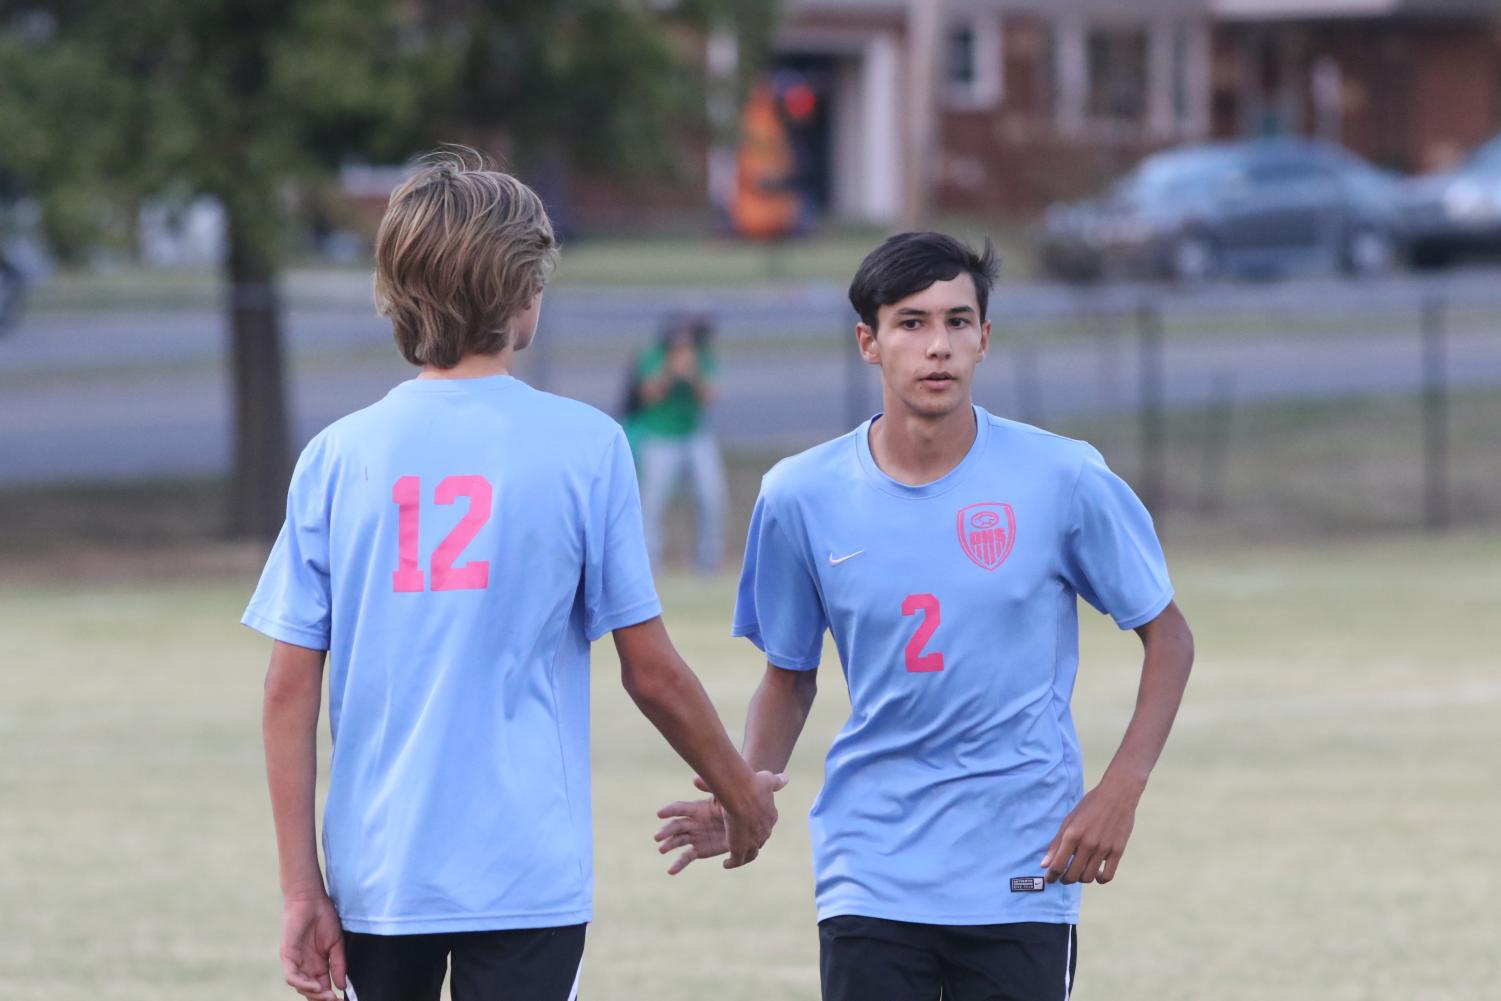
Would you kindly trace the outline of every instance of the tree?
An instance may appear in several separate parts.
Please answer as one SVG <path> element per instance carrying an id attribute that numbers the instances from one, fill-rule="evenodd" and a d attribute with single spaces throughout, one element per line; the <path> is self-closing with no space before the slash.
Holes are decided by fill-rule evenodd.
<path id="1" fill-rule="evenodd" d="M 11 95 L 0 123 L 12 137 L 3 155 L 7 167 L 40 195 L 49 229 L 67 251 L 116 227 L 127 240 L 134 207 L 150 196 L 212 194 L 225 207 L 227 252 L 224 261 L 234 407 L 234 462 L 229 519 L 232 534 L 270 537 L 277 529 L 290 463 L 279 280 L 290 216 L 287 200 L 301 183 L 328 172 L 345 156 L 392 150 L 406 137 L 424 80 L 434 77 L 435 62 L 412 44 L 398 5 L 384 0 L 150 0 L 121 4 L 61 1 L 18 5 L 0 35 L 0 91 Z"/>
<path id="2" fill-rule="evenodd" d="M 0 10 L 0 170 L 39 196 L 49 231 L 64 252 L 110 235 L 127 240 L 134 209 L 149 197 L 202 194 L 218 197 L 226 212 L 228 247 L 224 263 L 235 420 L 230 532 L 267 539 L 278 530 L 290 462 L 279 282 L 298 192 L 307 191 L 351 159 L 396 161 L 446 140 L 509 148 L 521 164 L 559 157 L 586 167 L 661 163 L 675 124 L 694 114 L 694 69 L 673 44 L 673 21 L 692 29 L 720 17 L 744 18 L 762 26 L 774 8 L 770 0 L 688 0 L 666 16 L 625 0 L 489 0 L 133 0 L 129 5 L 91 0 L 9 0 Z"/>

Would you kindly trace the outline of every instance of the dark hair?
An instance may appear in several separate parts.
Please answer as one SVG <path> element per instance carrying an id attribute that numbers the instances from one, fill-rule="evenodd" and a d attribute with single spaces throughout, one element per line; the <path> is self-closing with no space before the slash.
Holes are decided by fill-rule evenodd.
<path id="1" fill-rule="evenodd" d="M 980 253 L 956 238 L 938 232 L 908 232 L 889 237 L 863 260 L 849 288 L 849 300 L 862 321 L 874 331 L 877 327 L 878 310 L 924 290 L 936 282 L 952 280 L 962 273 L 969 274 L 974 283 L 981 322 L 986 318 L 989 294 L 998 272 L 999 263 L 990 240 L 986 239 Z"/>
<path id="2" fill-rule="evenodd" d="M 668 314 L 664 319 L 659 330 L 658 346 L 664 350 L 671 348 L 673 341 L 680 336 L 687 336 L 691 340 L 694 350 L 702 355 L 708 348 L 713 334 L 713 321 L 709 315 L 697 312 L 681 311 Z M 628 418 L 639 412 L 644 406 L 642 395 L 641 357 L 637 355 L 629 361 L 623 397 L 619 412 L 622 419 Z"/>
<path id="3" fill-rule="evenodd" d="M 686 335 L 690 337 L 696 350 L 704 350 L 712 336 L 713 326 L 711 318 L 707 314 L 685 311 L 671 313 L 666 316 L 660 328 L 659 342 L 665 347 L 670 346 L 671 342 L 679 336 Z"/>

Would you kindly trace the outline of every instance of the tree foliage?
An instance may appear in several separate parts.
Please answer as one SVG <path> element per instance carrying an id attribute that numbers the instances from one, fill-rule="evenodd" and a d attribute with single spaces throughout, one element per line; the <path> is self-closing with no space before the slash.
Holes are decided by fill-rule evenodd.
<path id="1" fill-rule="evenodd" d="M 43 201 L 50 230 L 64 250 L 77 249 L 104 233 L 121 239 L 130 209 L 147 197 L 204 193 L 259 206 L 250 216 L 271 251 L 289 184 L 318 180 L 348 160 L 398 161 L 442 141 L 465 141 L 500 151 L 523 166 L 538 157 L 561 158 L 581 169 L 623 172 L 672 169 L 678 131 L 703 120 L 703 69 L 691 39 L 717 23 L 733 24 L 754 47 L 763 45 L 778 7 L 774 0 L 688 0 L 675 6 L 612 0 L 427 0 L 133 0 L 129 5 L 92 0 L 13 0 L 0 6 L 0 169 Z"/>
<path id="2" fill-rule="evenodd" d="M 504 154 L 523 167 L 531 160 L 615 171 L 671 165 L 676 130 L 703 117 L 702 67 L 687 33 L 729 20 L 764 36 L 775 0 L 686 0 L 678 5 L 610 0 L 133 0 L 0 0 L 0 193 L 22 191 L 38 198 L 55 250 L 78 253 L 102 239 L 130 241 L 136 210 L 145 199 L 213 195 L 225 206 L 227 222 L 226 282 L 236 420 L 233 528 L 244 535 L 274 533 L 289 464 L 277 277 L 296 194 L 328 181 L 340 164 L 352 161 L 398 162 L 444 141 L 462 141 Z"/>

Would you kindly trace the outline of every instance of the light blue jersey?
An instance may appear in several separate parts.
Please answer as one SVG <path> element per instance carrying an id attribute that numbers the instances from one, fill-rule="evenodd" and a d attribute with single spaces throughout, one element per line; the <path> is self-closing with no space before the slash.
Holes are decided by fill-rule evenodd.
<path id="1" fill-rule="evenodd" d="M 592 909 L 592 843 L 588 735 L 589 645 L 605 633 L 661 614 L 646 556 L 633 462 L 619 425 L 592 408 L 501 377 L 407 381 L 376 404 L 330 425 L 306 447 L 293 475 L 285 524 L 242 621 L 276 640 L 327 651 L 333 750 L 323 833 L 330 893 L 345 927 L 358 933 L 401 934 L 559 926 L 589 921 Z"/>
<path id="2" fill-rule="evenodd" d="M 828 753 L 824 785 L 810 813 L 819 920 L 846 914 L 947 926 L 1015 922 L 1076 923 L 1080 888 L 1058 884 L 1043 887 L 1041 861 L 1063 818 L 1082 796 L 1082 760 L 1069 706 L 1078 662 L 1077 595 L 1131 629 L 1161 614 L 1173 596 L 1162 553 L 1147 511 L 1091 446 L 992 416 L 976 406 L 977 434 L 970 452 L 951 473 L 925 486 L 906 486 L 885 475 L 871 458 L 868 422 L 851 433 L 779 463 L 765 478 L 751 522 L 733 629 L 753 641 L 776 667 L 807 671 L 818 667 L 825 628 L 832 630 L 849 689 L 852 713 Z"/>

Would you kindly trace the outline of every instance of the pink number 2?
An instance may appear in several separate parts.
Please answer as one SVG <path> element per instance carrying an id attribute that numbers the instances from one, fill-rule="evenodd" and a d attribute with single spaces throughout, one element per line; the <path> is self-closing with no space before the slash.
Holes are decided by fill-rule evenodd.
<path id="1" fill-rule="evenodd" d="M 902 605 L 902 615 L 906 616 L 922 613 L 923 619 L 916 632 L 906 646 L 905 651 L 906 671 L 914 673 L 938 672 L 944 670 L 944 659 L 942 652 L 922 653 L 922 649 L 940 625 L 940 607 L 938 599 L 933 594 L 914 594 L 906 597 Z"/>
<path id="2" fill-rule="evenodd" d="M 437 489 L 435 499 L 438 504 L 452 504 L 461 496 L 469 499 L 467 513 L 432 554 L 432 591 L 486 589 L 488 585 L 488 561 L 472 560 L 456 568 L 454 563 L 491 517 L 493 504 L 493 487 L 484 477 L 475 475 L 444 477 Z M 398 568 L 393 575 L 393 590 L 397 592 L 420 592 L 424 590 L 424 575 L 419 566 L 419 534 L 421 487 L 419 477 L 407 476 L 399 479 L 392 489 L 392 499 L 399 509 L 398 543 Z"/>

